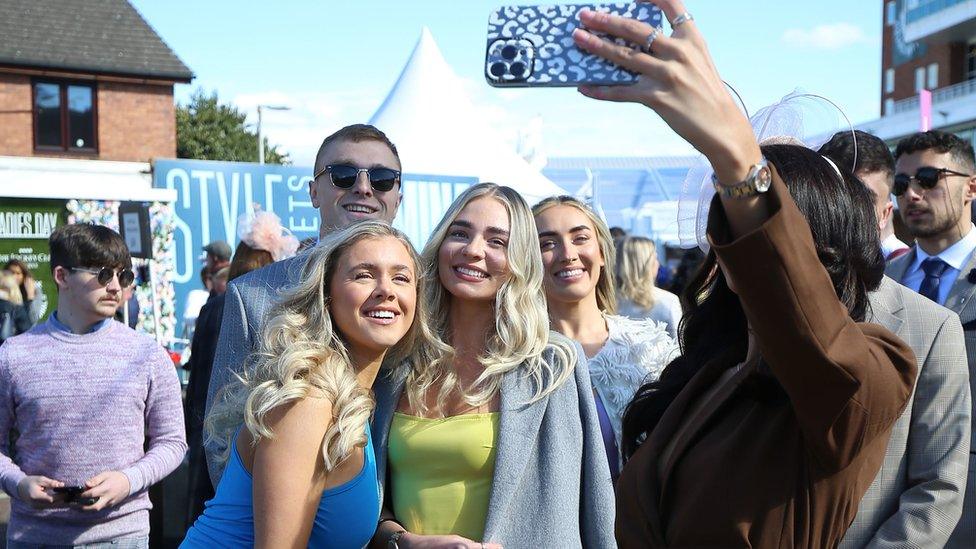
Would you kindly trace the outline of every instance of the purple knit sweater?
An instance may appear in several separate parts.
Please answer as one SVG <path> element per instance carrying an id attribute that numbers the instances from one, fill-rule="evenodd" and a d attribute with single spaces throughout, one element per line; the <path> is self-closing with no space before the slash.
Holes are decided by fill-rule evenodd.
<path id="1" fill-rule="evenodd" d="M 13 502 L 7 538 L 25 542 L 72 545 L 148 535 L 150 502 L 146 490 L 179 466 L 186 449 L 179 381 L 170 357 L 154 340 L 112 320 L 90 333 L 78 335 L 60 329 L 49 320 L 24 334 L 7 340 L 0 348 L 0 481 Z M 76 486 L 94 475 L 107 470 L 121 471 L 128 477 L 131 487 L 130 496 L 114 507 L 97 512 L 86 512 L 65 507 L 35 510 L 17 498 L 17 483 L 27 475 L 42 475 Z M 16 441 L 11 444 L 11 432 L 16 432 Z"/>

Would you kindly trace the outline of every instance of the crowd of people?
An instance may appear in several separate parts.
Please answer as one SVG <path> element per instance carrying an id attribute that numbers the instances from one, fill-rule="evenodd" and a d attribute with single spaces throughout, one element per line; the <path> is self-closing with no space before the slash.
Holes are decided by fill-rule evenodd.
<path id="1" fill-rule="evenodd" d="M 181 547 L 464 547 L 976 547 L 976 462 L 972 424 L 972 365 L 976 360 L 976 233 L 972 218 L 976 171 L 973 146 L 947 132 L 929 131 L 908 136 L 892 154 L 882 140 L 863 132 L 840 131 L 816 151 L 785 137 L 760 142 L 722 82 L 694 20 L 678 0 L 654 0 L 672 24 L 671 35 L 630 19 L 584 10 L 574 38 L 578 47 L 642 75 L 634 86 L 579 88 L 589 98 L 646 105 L 709 160 L 713 173 L 701 265 L 687 276 L 681 298 L 655 287 L 660 258 L 652 240 L 613 232 L 587 204 L 569 196 L 551 196 L 532 206 L 507 185 L 480 182 L 463 192 L 448 209 L 420 253 L 392 223 L 402 199 L 399 151 L 380 129 L 357 123 L 326 137 L 317 154 L 309 194 L 322 219 L 319 240 L 299 244 L 271 213 L 256 211 L 239 222 L 239 246 L 211 242 L 203 278 L 209 291 L 195 323 L 183 422 L 178 382 L 170 360 L 153 340 L 112 320 L 135 276 L 122 238 L 106 227 L 78 224 L 59 227 L 49 239 L 58 306 L 50 318 L 0 346 L 0 483 L 13 500 L 8 547 L 148 547 L 148 488 L 177 467 L 189 447 L 189 526 Z M 910 247 L 893 235 L 894 215 L 900 215 L 914 242 Z M 600 38 L 601 34 L 644 45 L 637 51 Z"/>

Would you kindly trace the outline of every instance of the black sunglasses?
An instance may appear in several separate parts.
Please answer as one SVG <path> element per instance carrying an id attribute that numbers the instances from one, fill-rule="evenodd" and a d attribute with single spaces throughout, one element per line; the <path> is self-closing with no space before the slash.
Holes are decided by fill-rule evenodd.
<path id="1" fill-rule="evenodd" d="M 349 189 L 356 183 L 359 173 L 365 172 L 373 190 L 381 192 L 387 192 L 393 189 L 400 180 L 400 172 L 392 169 L 383 167 L 371 168 L 359 168 L 351 165 L 339 164 L 337 165 L 328 165 L 313 176 L 316 180 L 324 171 L 329 173 L 332 183 L 336 188 Z"/>
<path id="2" fill-rule="evenodd" d="M 96 275 L 98 283 L 103 286 L 107 286 L 116 274 L 115 270 L 109 267 L 104 267 L 100 269 L 77 267 L 72 267 L 68 270 L 75 271 L 81 271 Z M 130 286 L 134 282 L 135 276 L 133 272 L 129 269 L 123 269 L 118 272 L 119 285 L 123 288 Z"/>
<path id="3" fill-rule="evenodd" d="M 934 188 L 938 183 L 943 174 L 967 177 L 972 175 L 959 172 L 946 168 L 937 168 L 929 166 L 919 167 L 914 177 L 903 173 L 896 174 L 894 178 L 893 193 L 896 197 L 904 194 L 914 179 L 922 189 L 928 190 Z"/>

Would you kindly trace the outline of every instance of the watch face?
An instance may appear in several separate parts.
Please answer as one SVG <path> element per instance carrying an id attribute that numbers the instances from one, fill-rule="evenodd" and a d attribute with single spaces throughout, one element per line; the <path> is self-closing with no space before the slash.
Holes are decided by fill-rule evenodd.
<path id="1" fill-rule="evenodd" d="M 756 175 L 755 180 L 755 189 L 759 192 L 766 192 L 770 188 L 772 181 L 771 170 L 766 166 L 762 166 Z"/>

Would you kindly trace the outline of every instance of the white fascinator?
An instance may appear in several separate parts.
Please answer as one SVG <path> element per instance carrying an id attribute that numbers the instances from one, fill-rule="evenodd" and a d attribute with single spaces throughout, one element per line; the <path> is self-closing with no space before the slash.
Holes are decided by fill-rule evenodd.
<path id="1" fill-rule="evenodd" d="M 762 145 L 779 143 L 800 145 L 816 150 L 833 136 L 838 131 L 849 129 L 853 134 L 854 128 L 846 114 L 832 101 L 822 96 L 795 90 L 777 102 L 761 109 L 749 119 L 757 140 Z M 683 183 L 678 204 L 678 231 L 681 248 L 697 247 L 706 252 L 709 248 L 706 233 L 709 207 L 715 194 L 711 179 L 713 170 L 703 154 L 688 173 Z"/>

